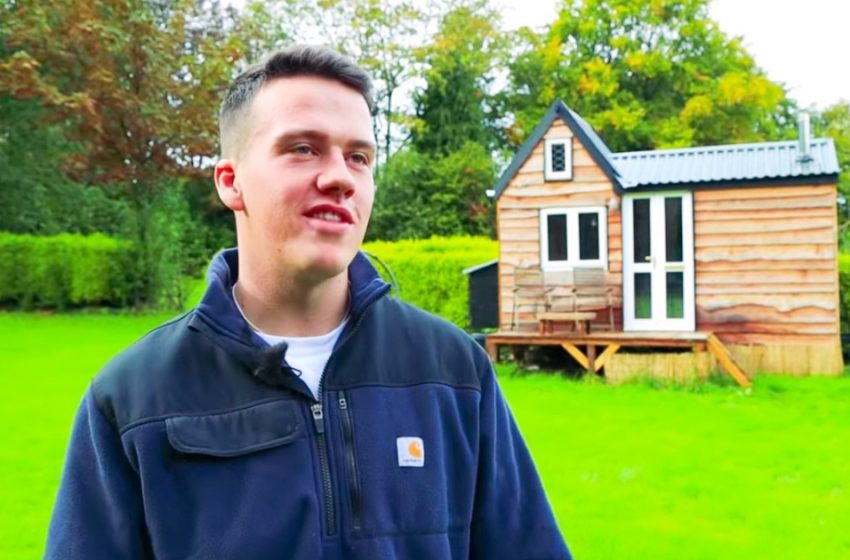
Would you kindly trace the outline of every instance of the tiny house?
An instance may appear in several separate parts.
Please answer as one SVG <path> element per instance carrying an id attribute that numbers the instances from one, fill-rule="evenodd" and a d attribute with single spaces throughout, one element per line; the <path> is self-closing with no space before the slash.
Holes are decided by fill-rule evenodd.
<path id="1" fill-rule="evenodd" d="M 807 124 L 802 124 L 799 140 L 612 153 L 587 122 L 561 102 L 555 103 L 514 157 L 495 186 L 499 259 L 499 331 L 507 332 L 533 328 L 541 310 L 559 306 L 559 298 L 574 297 L 579 272 L 595 269 L 608 302 L 595 302 L 609 311 L 588 315 L 592 332 L 639 333 L 710 333 L 719 338 L 747 371 L 804 374 L 839 374 L 843 368 L 840 342 L 836 210 L 838 163 L 832 139 L 810 139 Z M 530 272 L 537 275 L 543 290 L 523 294 L 519 288 Z"/>

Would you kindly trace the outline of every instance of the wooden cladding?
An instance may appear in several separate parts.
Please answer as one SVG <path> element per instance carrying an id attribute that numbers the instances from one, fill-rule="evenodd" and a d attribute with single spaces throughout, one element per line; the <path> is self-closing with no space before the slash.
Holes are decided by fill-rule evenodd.
<path id="1" fill-rule="evenodd" d="M 507 330 L 511 322 L 514 283 L 513 272 L 515 268 L 540 267 L 541 256 L 540 237 L 540 214 L 542 209 L 558 207 L 608 207 L 609 201 L 616 197 L 612 184 L 603 171 L 596 164 L 586 148 L 574 139 L 572 143 L 572 179 L 549 181 L 544 179 L 545 158 L 543 140 L 538 144 L 511 180 L 497 202 L 497 229 L 499 233 L 500 251 L 499 281 L 500 327 Z M 608 269 L 605 283 L 613 288 L 615 302 L 621 298 L 622 251 L 620 211 L 606 210 L 607 229 Z M 573 138 L 571 130 L 562 123 L 555 123 L 545 134 L 544 139 Z"/>
<path id="2" fill-rule="evenodd" d="M 836 339 L 839 331 L 836 230 L 836 193 L 834 185 L 766 188 L 749 188 L 701 190 L 694 191 L 694 202 L 697 329 L 715 332 L 723 341 L 741 344 L 813 343 L 820 344 Z"/>

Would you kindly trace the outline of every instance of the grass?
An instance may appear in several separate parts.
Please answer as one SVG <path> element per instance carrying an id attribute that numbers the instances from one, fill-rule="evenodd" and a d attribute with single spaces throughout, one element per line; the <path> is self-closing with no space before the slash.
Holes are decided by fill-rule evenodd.
<path id="1" fill-rule="evenodd" d="M 499 368 L 500 380 L 539 468 L 563 532 L 577 557 L 589 559 L 850 558 L 850 377 L 830 378 L 758 377 L 751 392 L 713 384 L 664 389 L 649 381 L 614 387 L 591 381 L 570 381 L 550 374 L 519 375 L 508 366 Z M 110 357 L 166 316 L 52 315 L 0 314 L 0 354 L 4 365 L 0 378 L 4 392 L 0 421 L 5 427 L 0 452 L 0 558 L 12 560 L 40 557 L 73 413 L 91 377 Z"/>
<path id="2" fill-rule="evenodd" d="M 0 385 L 3 389 L 0 422 L 5 428 L 0 435 L 0 557 L 9 560 L 40 558 L 74 412 L 91 378 L 110 357 L 152 327 L 164 320 L 164 316 L 62 315 L 0 314 Z"/>
<path id="3" fill-rule="evenodd" d="M 515 376 L 506 368 L 500 368 L 502 386 L 537 462 L 563 532 L 578 558 L 654 559 L 783 558 L 829 559 L 850 557 L 850 378 L 757 377 L 752 391 L 712 385 L 660 390 L 649 383 L 610 387 L 600 383 L 572 382 L 546 375 Z"/>

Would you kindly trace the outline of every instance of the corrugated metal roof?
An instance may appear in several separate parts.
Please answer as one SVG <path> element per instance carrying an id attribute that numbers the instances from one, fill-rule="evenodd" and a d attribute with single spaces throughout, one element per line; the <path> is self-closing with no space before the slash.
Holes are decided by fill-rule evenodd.
<path id="1" fill-rule="evenodd" d="M 833 139 L 813 139 L 810 144 L 812 160 L 805 164 L 797 163 L 797 141 L 790 141 L 708 146 L 679 149 L 611 153 L 606 144 L 586 121 L 560 101 L 556 100 L 517 152 L 498 180 L 494 188 L 496 199 L 500 196 L 556 119 L 561 119 L 573 132 L 578 140 L 589 152 L 593 160 L 611 181 L 616 192 L 620 193 L 625 189 L 660 187 L 696 188 L 729 185 L 762 185 L 774 180 L 779 184 L 795 184 L 801 182 L 823 183 L 837 181 L 839 167 Z"/>
<path id="2" fill-rule="evenodd" d="M 797 141 L 790 141 L 710 146 L 692 148 L 613 153 L 608 156 L 619 172 L 622 186 L 627 188 L 681 184 L 681 185 L 774 179 L 786 179 L 837 174 L 839 170 L 833 139 L 826 138 L 811 140 L 811 161 L 807 163 L 797 162 Z"/>

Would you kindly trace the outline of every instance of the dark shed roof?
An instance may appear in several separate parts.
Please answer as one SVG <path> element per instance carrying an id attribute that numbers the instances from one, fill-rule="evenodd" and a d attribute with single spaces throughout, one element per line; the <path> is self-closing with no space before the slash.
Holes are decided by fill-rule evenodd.
<path id="1" fill-rule="evenodd" d="M 709 146 L 690 148 L 612 153 L 591 126 L 562 102 L 557 100 L 551 107 L 503 172 L 495 186 L 495 198 L 499 197 L 557 117 L 562 119 L 588 151 L 593 159 L 611 181 L 617 192 L 630 189 L 713 186 L 837 182 L 839 167 L 833 139 L 813 139 L 810 144 L 811 161 L 802 163 L 797 160 L 797 141 L 771 142 Z"/>
<path id="2" fill-rule="evenodd" d="M 463 269 L 462 273 L 466 275 L 473 273 L 491 266 L 497 265 L 500 259 L 492 259 L 492 260 L 476 265 Z"/>

